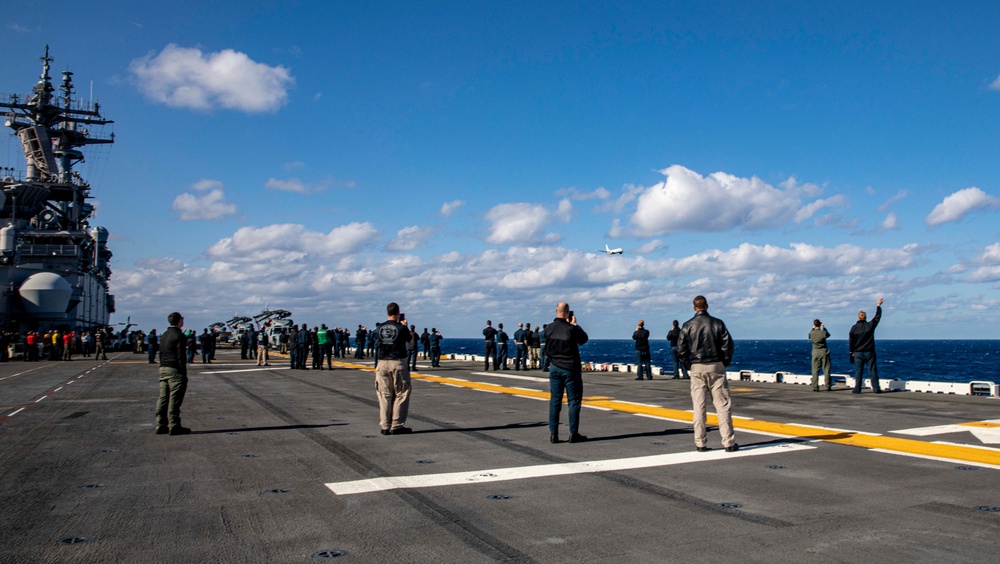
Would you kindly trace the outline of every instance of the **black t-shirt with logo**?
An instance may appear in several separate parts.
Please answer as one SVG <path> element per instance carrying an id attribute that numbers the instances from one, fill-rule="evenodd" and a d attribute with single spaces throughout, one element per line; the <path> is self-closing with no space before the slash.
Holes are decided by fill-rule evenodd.
<path id="1" fill-rule="evenodd" d="M 378 359 L 395 360 L 405 360 L 407 357 L 407 352 L 406 345 L 410 338 L 410 331 L 408 327 L 396 321 L 389 320 L 378 325 L 376 329 L 377 338 L 378 354 Z"/>

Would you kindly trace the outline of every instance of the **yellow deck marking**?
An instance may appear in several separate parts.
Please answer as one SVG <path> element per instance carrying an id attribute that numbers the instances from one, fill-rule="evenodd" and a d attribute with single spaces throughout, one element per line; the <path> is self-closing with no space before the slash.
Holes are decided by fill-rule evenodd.
<path id="1" fill-rule="evenodd" d="M 736 429 L 814 441 L 820 441 L 893 453 L 980 465 L 1000 469 L 1000 450 L 952 444 L 945 444 L 909 439 L 786 423 L 778 423 L 733 416 L 733 424 Z M 693 414 L 689 411 L 635 404 L 611 399 L 594 399 L 602 396 L 595 396 L 583 400 L 583 405 L 686 423 L 692 422 Z M 495 384 L 415 373 L 411 373 L 411 379 L 421 380 L 465 388 L 495 391 L 506 394 L 548 400 L 549 391 L 534 391 Z M 345 367 L 374 371 L 373 367 L 344 363 Z M 707 414 L 707 425 L 717 425 L 718 421 L 715 415 Z M 1000 423 L 978 422 L 988 426 L 1000 425 Z"/>
<path id="2" fill-rule="evenodd" d="M 980 421 L 976 422 L 961 423 L 957 425 L 969 427 L 988 428 L 1000 428 L 1000 422 L 988 421 Z"/>

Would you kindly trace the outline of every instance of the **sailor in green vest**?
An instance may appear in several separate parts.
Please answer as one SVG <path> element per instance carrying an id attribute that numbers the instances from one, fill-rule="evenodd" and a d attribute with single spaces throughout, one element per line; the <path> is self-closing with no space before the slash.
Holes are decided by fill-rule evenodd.
<path id="1" fill-rule="evenodd" d="M 332 342 L 326 325 L 322 323 L 320 327 L 317 331 L 317 336 L 319 351 L 318 367 L 322 370 L 323 368 L 323 360 L 326 359 L 327 365 L 329 370 L 334 370 L 332 363 Z"/>

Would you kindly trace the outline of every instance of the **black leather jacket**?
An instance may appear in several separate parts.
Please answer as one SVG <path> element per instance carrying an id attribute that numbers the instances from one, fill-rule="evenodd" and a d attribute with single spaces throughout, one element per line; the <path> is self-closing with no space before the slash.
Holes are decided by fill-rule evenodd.
<path id="1" fill-rule="evenodd" d="M 689 369 L 692 364 L 705 364 L 719 362 L 728 367 L 731 363 L 734 350 L 733 341 L 723 321 L 711 316 L 705 311 L 698 311 L 693 318 L 683 324 L 678 340 L 678 355 L 685 367 Z"/>

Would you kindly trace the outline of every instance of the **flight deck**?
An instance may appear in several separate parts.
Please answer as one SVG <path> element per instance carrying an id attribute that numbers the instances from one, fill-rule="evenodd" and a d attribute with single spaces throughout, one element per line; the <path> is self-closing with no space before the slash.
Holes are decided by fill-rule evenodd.
<path id="1" fill-rule="evenodd" d="M 752 562 L 995 561 L 1000 537 L 1000 400 L 990 397 L 897 393 L 853 395 L 845 386 L 817 394 L 808 387 L 756 382 L 730 382 L 739 452 L 724 452 L 716 429 L 709 428 L 709 452 L 694 451 L 688 381 L 667 379 L 636 381 L 629 373 L 585 372 L 580 431 L 589 442 L 549 444 L 548 380 L 544 371 L 483 372 L 479 363 L 444 359 L 439 369 L 422 360 L 413 374 L 408 436 L 380 435 L 371 360 L 338 359 L 335 370 L 289 370 L 287 359 L 274 355 L 268 368 L 239 358 L 239 351 L 220 349 L 213 364 L 192 363 L 181 421 L 194 432 L 186 436 L 156 435 L 153 417 L 159 372 L 143 355 L 114 352 L 106 362 L 78 357 L 69 362 L 0 363 L 0 562 L 493 562 Z M 567 439 L 565 408 L 560 436 Z"/>

